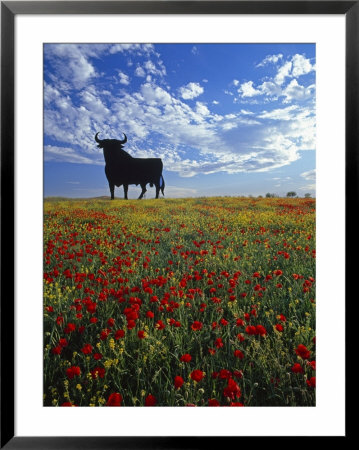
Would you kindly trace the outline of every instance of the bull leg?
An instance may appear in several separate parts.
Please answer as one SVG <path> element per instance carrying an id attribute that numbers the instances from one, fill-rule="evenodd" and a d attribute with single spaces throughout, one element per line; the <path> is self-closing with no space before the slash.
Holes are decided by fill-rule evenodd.
<path id="1" fill-rule="evenodd" d="M 128 197 L 127 195 L 128 191 L 128 185 L 126 184 L 123 185 L 124 191 L 124 197 L 127 201 Z"/>
<path id="2" fill-rule="evenodd" d="M 111 195 L 111 200 L 115 199 L 114 198 L 114 193 L 115 185 L 113 183 L 109 182 L 110 193 Z"/>
<path id="3" fill-rule="evenodd" d="M 146 184 L 141 184 L 142 191 L 139 197 L 138 198 L 138 199 L 142 199 L 143 197 L 143 196 L 147 190 L 146 189 Z"/>
<path id="4" fill-rule="evenodd" d="M 156 193 L 156 199 L 160 198 L 159 197 L 160 188 L 159 183 L 155 183 Z"/>

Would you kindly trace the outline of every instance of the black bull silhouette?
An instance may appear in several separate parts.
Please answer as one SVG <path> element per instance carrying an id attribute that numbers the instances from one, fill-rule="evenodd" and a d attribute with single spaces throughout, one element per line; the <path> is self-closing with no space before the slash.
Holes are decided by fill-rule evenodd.
<path id="1" fill-rule="evenodd" d="M 127 199 L 128 187 L 131 184 L 140 185 L 142 189 L 139 199 L 142 198 L 146 191 L 146 184 L 155 185 L 156 189 L 156 198 L 159 198 L 159 190 L 164 196 L 164 191 L 165 183 L 162 175 L 163 165 L 161 158 L 134 158 L 123 150 L 123 146 L 127 141 L 127 137 L 124 133 L 124 140 L 106 139 L 100 141 L 96 132 L 95 139 L 99 148 L 103 149 L 105 161 L 105 173 L 108 180 L 111 195 L 111 199 L 114 199 L 114 188 L 123 185 L 124 189 L 124 198 Z"/>

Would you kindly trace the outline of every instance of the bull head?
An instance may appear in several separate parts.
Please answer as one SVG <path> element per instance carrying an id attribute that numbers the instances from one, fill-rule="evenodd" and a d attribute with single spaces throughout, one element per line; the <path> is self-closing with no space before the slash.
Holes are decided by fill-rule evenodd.
<path id="1" fill-rule="evenodd" d="M 99 132 L 97 132 L 95 136 L 95 140 L 98 144 L 98 145 L 99 148 L 103 148 L 104 145 L 106 140 L 100 140 L 98 137 Z M 118 143 L 121 145 L 125 144 L 127 141 L 127 137 L 124 132 L 124 139 L 122 140 L 118 140 Z"/>

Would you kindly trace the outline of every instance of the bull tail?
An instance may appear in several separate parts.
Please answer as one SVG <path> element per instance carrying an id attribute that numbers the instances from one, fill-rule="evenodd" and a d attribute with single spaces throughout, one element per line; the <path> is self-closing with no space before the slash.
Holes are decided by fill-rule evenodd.
<path id="1" fill-rule="evenodd" d="M 164 192 L 165 184 L 163 176 L 161 175 L 162 184 L 160 185 L 160 189 L 162 193 L 163 197 L 164 196 Z"/>

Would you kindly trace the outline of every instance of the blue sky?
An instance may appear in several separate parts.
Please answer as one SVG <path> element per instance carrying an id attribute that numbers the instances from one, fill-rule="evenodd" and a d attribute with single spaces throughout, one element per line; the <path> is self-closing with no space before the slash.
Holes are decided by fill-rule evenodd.
<path id="1" fill-rule="evenodd" d="M 293 190 L 300 196 L 309 193 L 315 197 L 315 45 L 305 44 L 44 44 L 44 196 L 91 197 L 109 195 L 102 150 L 97 147 L 94 136 L 97 131 L 100 138 L 122 139 L 125 132 L 128 139 L 124 149 L 135 157 L 161 157 L 164 163 L 165 197 L 187 197 L 225 195 L 264 195 L 269 192 L 282 196 Z M 137 198 L 141 187 L 129 186 L 129 198 Z M 116 198 L 123 198 L 123 187 L 115 190 Z M 147 198 L 155 197 L 154 188 L 148 187 Z"/>

